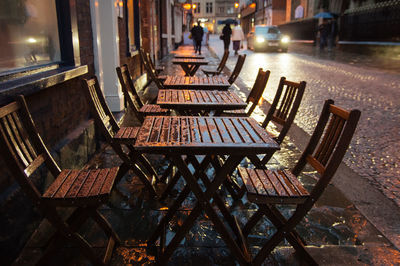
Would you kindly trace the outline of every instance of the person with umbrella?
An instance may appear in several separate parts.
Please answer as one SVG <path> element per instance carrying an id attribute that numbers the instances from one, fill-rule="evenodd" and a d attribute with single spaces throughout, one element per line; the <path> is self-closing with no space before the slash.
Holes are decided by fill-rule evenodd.
<path id="1" fill-rule="evenodd" d="M 320 49 L 323 50 L 327 45 L 328 39 L 329 33 L 330 35 L 330 30 L 331 28 L 329 23 L 327 19 L 324 19 L 322 24 L 319 26 L 318 30 L 320 34 Z"/>
<path id="2" fill-rule="evenodd" d="M 229 50 L 230 41 L 231 39 L 232 31 L 230 27 L 230 23 L 228 22 L 227 22 L 224 27 L 222 31 L 222 34 L 221 39 L 223 40 L 224 44 L 224 50 Z"/>

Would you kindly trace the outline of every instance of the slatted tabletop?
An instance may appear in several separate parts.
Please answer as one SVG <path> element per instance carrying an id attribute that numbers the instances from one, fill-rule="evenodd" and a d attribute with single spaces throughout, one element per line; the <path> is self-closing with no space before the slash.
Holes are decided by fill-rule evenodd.
<path id="1" fill-rule="evenodd" d="M 173 109 L 207 110 L 205 111 L 214 110 L 227 110 L 244 109 L 247 105 L 236 93 L 228 91 L 210 90 L 179 90 L 170 89 L 166 90 L 159 90 L 157 101 L 157 104 L 163 108 Z"/>
<path id="2" fill-rule="evenodd" d="M 228 89 L 230 86 L 228 80 L 225 76 L 203 77 L 199 77 L 177 76 L 167 76 L 163 86 L 168 89 L 191 89 L 195 88 L 199 89 L 224 90 Z"/>
<path id="3" fill-rule="evenodd" d="M 174 64 L 180 64 L 194 65 L 192 64 L 201 65 L 206 65 L 210 62 L 208 60 L 195 58 L 175 58 L 177 59 L 173 59 L 172 62 Z"/>
<path id="4" fill-rule="evenodd" d="M 205 57 L 201 55 L 191 54 L 177 54 L 173 57 L 176 59 L 186 59 L 184 58 L 189 59 L 205 59 Z"/>
<path id="5" fill-rule="evenodd" d="M 201 154 L 254 154 L 265 153 L 270 150 L 276 150 L 280 147 L 271 137 L 253 118 L 227 117 L 203 117 L 181 116 L 152 116 L 146 118 L 139 131 L 137 139 L 135 143 L 135 149 L 144 152 L 152 153 Z"/>

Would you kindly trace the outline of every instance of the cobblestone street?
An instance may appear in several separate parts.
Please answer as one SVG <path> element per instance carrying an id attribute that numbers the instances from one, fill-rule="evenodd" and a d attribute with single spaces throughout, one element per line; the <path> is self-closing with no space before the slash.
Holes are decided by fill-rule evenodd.
<path id="1" fill-rule="evenodd" d="M 281 76 L 285 76 L 288 80 L 299 81 L 303 80 L 307 82 L 306 92 L 295 120 L 296 124 L 308 133 L 311 133 L 319 115 L 324 100 L 329 98 L 334 99 L 336 104 L 348 109 L 359 109 L 362 113 L 360 123 L 350 149 L 345 159 L 346 164 L 359 175 L 366 178 L 389 198 L 393 200 L 400 206 L 400 114 L 400 68 L 394 69 L 393 64 L 377 64 L 374 68 L 370 58 L 348 54 L 337 51 L 335 57 L 321 55 L 317 49 L 314 53 L 303 54 L 289 48 L 289 53 L 254 53 L 248 50 L 241 50 L 240 54 L 247 54 L 246 62 L 240 76 L 247 86 L 251 86 L 260 67 L 271 71 L 271 75 L 264 93 L 263 98 L 271 102 L 276 90 Z M 210 36 L 210 48 L 220 57 L 223 52 L 223 43 L 215 36 Z M 236 59 L 232 52 L 227 64 L 228 69 L 233 69 Z M 344 63 L 346 57 L 353 63 Z"/>

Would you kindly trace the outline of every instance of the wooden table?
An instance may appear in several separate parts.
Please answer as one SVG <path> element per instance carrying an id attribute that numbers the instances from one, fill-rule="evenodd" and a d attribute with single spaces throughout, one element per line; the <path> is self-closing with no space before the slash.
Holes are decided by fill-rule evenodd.
<path id="1" fill-rule="evenodd" d="M 184 114 L 188 111 L 193 112 L 204 112 L 208 113 L 214 111 L 216 116 L 217 115 L 225 110 L 230 110 L 245 109 L 247 105 L 236 93 L 230 91 L 208 90 L 180 90 L 168 89 L 166 90 L 159 90 L 157 100 L 157 104 L 162 108 L 178 110 L 179 114 Z"/>
<path id="2" fill-rule="evenodd" d="M 166 264 L 174 251 L 193 225 L 204 209 L 206 215 L 212 222 L 218 232 L 241 264 L 246 264 L 250 260 L 247 251 L 239 242 L 243 241 L 235 218 L 230 214 L 223 201 L 216 191 L 244 158 L 249 155 L 263 154 L 271 150 L 276 150 L 280 147 L 269 135 L 253 118 L 245 118 L 173 116 L 168 117 L 158 116 L 147 117 L 139 130 L 137 139 L 134 145 L 136 151 L 143 153 L 165 154 L 177 168 L 179 173 L 186 180 L 186 185 L 160 222 L 154 233 L 148 241 L 150 247 L 160 238 L 162 253 L 159 257 L 158 264 Z M 164 250 L 164 230 L 190 192 L 193 192 L 197 200 L 196 205 Z M 207 176 L 209 165 L 215 169 L 214 177 Z M 193 173 L 188 169 L 189 164 L 193 165 L 195 172 Z M 220 211 L 225 221 L 220 220 L 217 210 Z M 207 187 L 203 192 L 199 180 Z M 226 159 L 221 163 L 218 156 L 222 156 Z M 231 230 L 227 229 L 228 224 Z"/>
<path id="3" fill-rule="evenodd" d="M 183 58 L 181 58 L 179 59 L 173 59 L 172 62 L 173 64 L 177 64 L 181 66 L 187 76 L 194 76 L 197 71 L 201 65 L 206 65 L 210 62 L 204 59 Z"/>
<path id="4" fill-rule="evenodd" d="M 205 77 L 198 77 L 176 76 L 167 76 L 163 84 L 166 89 L 190 89 L 213 90 L 226 90 L 232 85 L 228 81 L 227 77 L 223 76 Z"/>

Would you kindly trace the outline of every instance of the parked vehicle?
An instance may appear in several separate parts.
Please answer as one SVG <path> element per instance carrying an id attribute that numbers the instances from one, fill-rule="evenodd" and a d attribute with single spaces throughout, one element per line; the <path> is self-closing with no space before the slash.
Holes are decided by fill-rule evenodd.
<path id="1" fill-rule="evenodd" d="M 280 50 L 283 52 L 287 52 L 290 39 L 289 37 L 281 33 L 277 26 L 256 25 L 247 35 L 247 44 L 249 49 L 253 49 L 256 52 L 263 50 Z"/>

